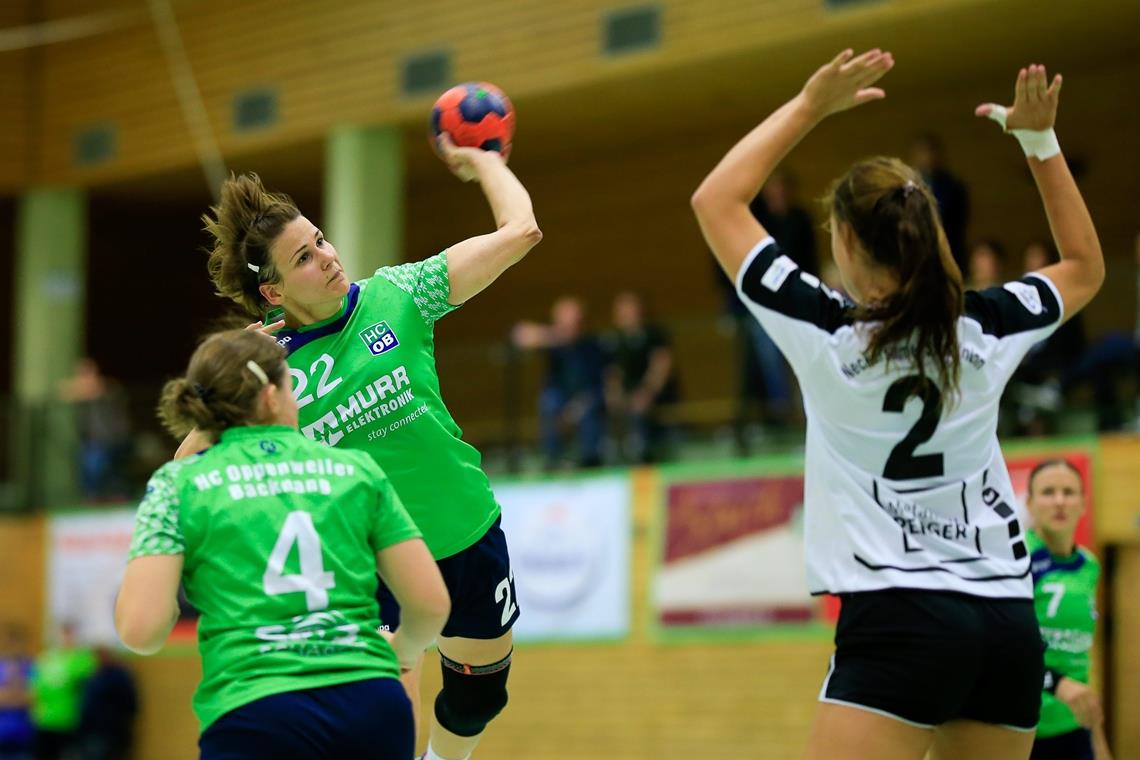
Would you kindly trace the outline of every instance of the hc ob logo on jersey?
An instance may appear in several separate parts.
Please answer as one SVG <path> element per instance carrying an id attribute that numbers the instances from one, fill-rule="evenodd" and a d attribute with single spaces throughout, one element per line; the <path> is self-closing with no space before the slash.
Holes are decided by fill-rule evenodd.
<path id="1" fill-rule="evenodd" d="M 374 356 L 378 356 L 398 346 L 399 342 L 393 331 L 388 326 L 386 321 L 381 321 L 359 332 L 359 336 Z"/>

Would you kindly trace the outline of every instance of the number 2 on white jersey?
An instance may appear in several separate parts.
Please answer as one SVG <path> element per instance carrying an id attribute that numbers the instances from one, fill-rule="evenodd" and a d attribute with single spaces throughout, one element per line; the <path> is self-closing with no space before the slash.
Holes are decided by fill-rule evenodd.
<path id="1" fill-rule="evenodd" d="M 263 576 L 263 586 L 266 594 L 275 595 L 304 592 L 307 609 L 311 612 L 326 609 L 329 605 L 328 589 L 335 587 L 334 572 L 324 570 L 320 541 L 310 513 L 302 511 L 293 511 L 288 514 L 269 558 L 267 567 Z M 294 544 L 298 546 L 300 574 L 284 575 L 284 566 Z"/>

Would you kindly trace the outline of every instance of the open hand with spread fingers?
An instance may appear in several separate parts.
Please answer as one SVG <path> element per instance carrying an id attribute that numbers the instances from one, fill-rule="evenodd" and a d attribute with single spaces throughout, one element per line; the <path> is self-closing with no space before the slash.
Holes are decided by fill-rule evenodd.
<path id="1" fill-rule="evenodd" d="M 1055 121 L 1062 82 L 1061 74 L 1056 74 L 1050 84 L 1044 65 L 1032 64 L 1019 72 L 1015 87 L 1015 96 L 1013 105 L 1008 107 L 992 103 L 986 103 L 978 106 L 975 111 L 976 116 L 989 118 L 1000 123 L 1006 131 L 1019 130 L 1041 131 L 1052 129 Z"/>
<path id="2" fill-rule="evenodd" d="M 821 119 L 827 116 L 885 97 L 885 90 L 872 86 L 894 66 L 892 53 L 875 48 L 858 56 L 850 49 L 845 50 L 815 72 L 804 86 L 801 96 L 810 109 Z"/>

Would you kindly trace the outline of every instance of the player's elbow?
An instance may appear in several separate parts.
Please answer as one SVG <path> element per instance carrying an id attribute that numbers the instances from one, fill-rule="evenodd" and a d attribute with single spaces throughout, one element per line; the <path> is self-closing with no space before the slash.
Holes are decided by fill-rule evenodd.
<path id="1" fill-rule="evenodd" d="M 114 618 L 116 630 L 122 643 L 133 652 L 144 655 L 154 654 L 162 647 L 169 632 L 172 617 L 168 610 L 157 605 L 144 605 L 129 598 L 125 599 L 120 595 L 116 608 Z"/>
<path id="2" fill-rule="evenodd" d="M 122 643 L 131 651 L 137 654 L 144 655 L 153 654 L 160 650 L 165 640 L 164 629 L 139 614 L 135 616 L 122 618 L 116 617 L 116 630 Z"/>
<path id="3" fill-rule="evenodd" d="M 542 240 L 543 234 L 533 216 L 526 220 L 511 222 L 504 226 L 500 231 L 508 240 L 507 248 L 510 252 L 510 264 L 516 263 L 526 256 L 528 252 Z"/>
<path id="4" fill-rule="evenodd" d="M 421 621 L 423 626 L 437 631 L 442 630 L 450 615 L 451 609 L 451 601 L 446 588 L 441 581 L 438 588 L 428 593 L 418 595 L 407 607 L 410 615 Z"/>
<path id="5" fill-rule="evenodd" d="M 543 234 L 535 219 L 532 217 L 526 221 L 519 223 L 515 232 L 515 235 L 526 250 L 528 251 L 540 242 L 543 238 Z"/>

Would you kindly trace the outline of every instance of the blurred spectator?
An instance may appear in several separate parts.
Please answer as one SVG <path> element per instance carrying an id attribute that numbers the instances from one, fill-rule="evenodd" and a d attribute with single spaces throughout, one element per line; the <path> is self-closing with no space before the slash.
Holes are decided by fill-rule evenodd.
<path id="1" fill-rule="evenodd" d="M 23 627 L 9 622 L 0 629 L 0 760 L 31 760 L 34 746 L 35 731 L 30 714 L 30 694 L 28 686 L 32 670 L 32 661 L 27 646 L 27 637 Z"/>
<path id="2" fill-rule="evenodd" d="M 785 254 L 798 264 L 802 270 L 818 277 L 819 269 L 816 251 L 815 228 L 811 216 L 798 201 L 798 182 L 795 175 L 777 168 L 750 205 L 753 215 L 778 243 Z"/>
<path id="3" fill-rule="evenodd" d="M 1072 371 L 1081 362 L 1086 343 L 1082 314 L 1078 313 L 1068 320 L 1049 337 L 1031 348 L 1014 374 L 1009 386 L 1009 396 L 1014 405 L 1016 424 L 1014 433 L 1037 435 L 1053 432 L 1048 424 L 1060 406 L 1065 384 L 1069 382 Z M 1061 260 L 1052 244 L 1044 241 L 1033 241 L 1023 250 L 1022 265 L 1024 272 L 1036 271 Z"/>
<path id="4" fill-rule="evenodd" d="M 970 211 L 968 190 L 964 183 L 952 174 L 946 167 L 941 140 L 935 134 L 925 133 L 917 136 L 912 145 L 911 161 L 913 166 L 923 177 L 936 199 L 942 222 L 952 253 L 962 272 L 966 272 L 966 240 Z"/>
<path id="5" fill-rule="evenodd" d="M 607 361 L 606 380 L 606 401 L 609 412 L 621 422 L 624 434 L 622 452 L 627 461 L 646 463 L 659 460 L 663 454 L 666 430 L 660 416 L 661 406 L 677 401 L 677 388 L 670 337 L 660 325 L 646 321 L 641 296 L 627 290 L 616 297 L 613 306 L 614 329 L 603 338 Z"/>
<path id="6" fill-rule="evenodd" d="M 76 645 L 74 626 L 66 622 L 60 628 L 58 644 L 42 652 L 36 659 L 30 684 L 32 697 L 32 717 L 36 730 L 36 760 L 54 760 L 67 757 L 74 748 L 76 730 L 79 725 L 85 684 L 95 670 L 97 663 L 91 650 Z"/>
<path id="7" fill-rule="evenodd" d="M 741 340 L 741 369 L 737 412 L 734 423 L 739 453 L 747 454 L 748 444 L 745 429 L 752 416 L 752 407 L 759 401 L 763 419 L 780 428 L 788 423 L 792 410 L 792 375 L 784 358 L 757 320 L 750 314 L 737 297 L 734 283 L 727 279 L 718 266 L 716 270 L 716 280 L 723 292 L 726 315 L 731 318 Z M 750 205 L 751 212 L 780 246 L 783 253 L 796 262 L 802 271 L 814 276 L 819 275 L 814 226 L 810 215 L 797 200 L 797 179 L 790 173 L 777 169 Z"/>
<path id="8" fill-rule="evenodd" d="M 60 398 L 74 406 L 80 442 L 80 484 L 83 498 L 90 501 L 124 500 L 130 495 L 125 474 L 130 447 L 129 415 L 126 394 L 118 383 L 102 374 L 96 362 L 90 358 L 84 358 L 77 363 L 74 374 L 62 383 L 60 389 Z"/>
<path id="9" fill-rule="evenodd" d="M 983 240 L 974 244 L 970 251 L 967 266 L 962 271 L 966 287 L 973 290 L 981 290 L 1003 284 L 1004 280 L 1005 249 L 997 240 Z"/>
<path id="10" fill-rule="evenodd" d="M 134 723 L 138 708 L 138 696 L 133 676 L 114 656 L 107 647 L 99 647 L 95 653 L 99 666 L 84 688 L 80 721 L 76 741 L 76 760 L 128 760 L 132 743 Z"/>
<path id="11" fill-rule="evenodd" d="M 540 434 L 548 469 L 554 469 L 562 463 L 564 450 L 563 435 L 570 430 L 576 430 L 578 444 L 577 463 L 582 467 L 596 467 L 602 463 L 601 449 L 604 427 L 604 357 L 600 342 L 596 336 L 584 332 L 585 309 L 579 299 L 567 296 L 557 300 L 552 309 L 552 320 L 550 324 L 523 322 L 516 325 L 512 333 L 513 344 L 524 349 L 544 349 L 548 360 L 547 377 L 539 398 Z"/>

